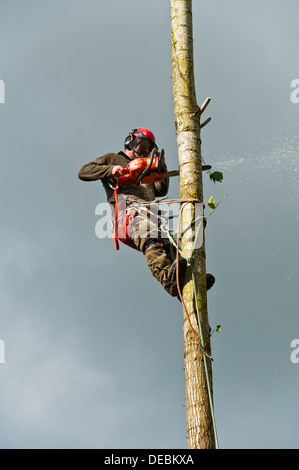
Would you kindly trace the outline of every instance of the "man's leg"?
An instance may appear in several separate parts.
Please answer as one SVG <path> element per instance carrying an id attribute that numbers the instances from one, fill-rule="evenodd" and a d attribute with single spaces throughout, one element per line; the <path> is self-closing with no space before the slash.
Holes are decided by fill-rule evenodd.
<path id="1" fill-rule="evenodd" d="M 169 254 L 168 246 L 164 243 L 158 240 L 153 240 L 146 246 L 144 254 L 147 264 L 153 275 L 160 283 L 167 292 L 172 296 L 177 296 L 178 294 L 176 275 L 177 267 L 176 259 L 174 260 L 170 259 Z M 180 258 L 179 263 L 179 270 L 180 282 L 183 279 L 187 264 L 186 260 L 184 258 Z"/>
<path id="2" fill-rule="evenodd" d="M 170 254 L 170 243 L 169 239 L 165 237 L 165 233 L 162 234 L 158 224 L 155 224 L 150 218 L 138 216 L 130 228 L 130 239 L 134 244 L 145 256 L 146 262 L 153 275 L 170 295 L 175 297 L 178 296 L 178 292 L 176 278 L 177 268 L 178 270 L 176 259 L 173 259 Z M 181 256 L 179 259 L 179 278 L 180 286 L 186 270 L 187 264 L 186 260 Z M 207 274 L 207 291 L 211 288 L 215 281 L 215 277 L 210 274 Z"/>
<path id="3" fill-rule="evenodd" d="M 158 221 L 158 219 L 156 224 L 150 217 L 144 217 L 139 214 L 130 228 L 130 239 L 134 244 L 145 256 L 146 262 L 152 274 L 169 294 L 176 297 L 178 294 L 176 283 L 176 265 L 170 254 L 170 243 L 168 238 L 162 236 Z M 180 271 L 183 276 L 186 268 L 186 263 L 180 263 Z"/>

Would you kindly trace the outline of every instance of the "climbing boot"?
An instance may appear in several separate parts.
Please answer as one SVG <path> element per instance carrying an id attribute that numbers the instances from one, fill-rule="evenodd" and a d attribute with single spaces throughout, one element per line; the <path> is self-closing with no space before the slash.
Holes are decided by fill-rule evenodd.
<path id="1" fill-rule="evenodd" d="M 211 274 L 207 273 L 206 276 L 206 284 L 207 290 L 212 289 L 210 288 L 214 285 L 215 281 L 215 277 Z"/>

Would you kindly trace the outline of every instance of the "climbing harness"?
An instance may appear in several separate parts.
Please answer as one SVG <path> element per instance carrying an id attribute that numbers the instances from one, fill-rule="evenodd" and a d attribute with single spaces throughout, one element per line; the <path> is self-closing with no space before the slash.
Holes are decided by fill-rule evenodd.
<path id="1" fill-rule="evenodd" d="M 119 239 L 125 244 L 139 251 L 137 247 L 130 241 L 129 232 L 129 226 L 137 212 L 137 210 L 133 210 L 129 207 L 131 203 L 130 201 L 126 202 L 126 208 L 123 207 L 123 213 L 121 219 L 118 217 L 120 212 L 119 207 L 118 190 L 119 186 L 128 185 L 150 184 L 161 181 L 166 178 L 179 175 L 179 170 L 167 171 L 163 172 L 163 167 L 165 163 L 164 150 L 163 148 L 159 153 L 157 147 L 154 147 L 148 157 L 137 158 L 128 163 L 126 170 L 126 174 L 117 178 L 113 177 L 109 184 L 112 189 L 113 187 L 115 201 L 114 208 L 114 218 L 112 226 L 112 236 L 114 241 L 115 249 L 119 251 Z M 205 165 L 201 167 L 203 171 L 211 169 L 211 165 Z M 143 208 L 147 206 L 147 203 L 142 203 Z M 180 200 L 174 200 L 177 202 L 183 202 Z M 149 203 L 150 205 L 156 203 L 154 202 Z"/>

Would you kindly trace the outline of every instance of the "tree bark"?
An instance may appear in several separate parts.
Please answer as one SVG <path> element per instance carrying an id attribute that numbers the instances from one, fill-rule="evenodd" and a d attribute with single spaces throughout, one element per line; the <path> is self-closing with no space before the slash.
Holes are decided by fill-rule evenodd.
<path id="1" fill-rule="evenodd" d="M 180 175 L 180 198 L 186 200 L 195 199 L 203 202 L 202 166 L 200 128 L 200 118 L 209 98 L 201 108 L 197 104 L 195 89 L 193 55 L 192 0 L 171 0 L 172 59 L 172 68 L 174 107 Z M 205 245 L 204 240 L 202 246 L 194 251 L 194 259 L 193 268 L 188 267 L 185 278 L 183 292 L 183 299 L 192 326 L 191 330 L 187 315 L 184 309 L 184 345 L 185 367 L 186 397 L 186 413 L 188 448 L 193 449 L 215 448 L 215 436 L 211 409 L 212 379 L 211 361 L 202 352 L 194 336 L 194 332 L 200 339 L 200 330 L 197 318 L 195 298 L 192 279 L 191 268 L 195 273 L 196 294 L 200 315 L 203 346 L 206 352 L 210 355 L 210 328 L 208 319 L 206 285 L 206 264 Z M 182 213 L 182 230 L 181 247 L 184 254 L 189 258 L 193 252 L 194 244 L 194 234 L 189 228 L 195 216 L 195 203 L 190 203 Z M 207 381 L 207 373 L 209 378 L 210 396 Z"/>

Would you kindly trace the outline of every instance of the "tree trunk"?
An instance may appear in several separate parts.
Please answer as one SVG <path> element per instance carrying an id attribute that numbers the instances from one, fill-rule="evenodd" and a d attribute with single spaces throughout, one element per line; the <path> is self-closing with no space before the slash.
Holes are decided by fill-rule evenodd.
<path id="1" fill-rule="evenodd" d="M 211 405 L 212 387 L 212 375 L 211 360 L 203 354 L 193 333 L 200 339 L 205 350 L 210 355 L 210 330 L 207 309 L 205 252 L 204 239 L 202 246 L 194 251 L 194 263 L 187 270 L 183 291 L 183 299 L 188 314 L 184 311 L 184 344 L 186 395 L 186 412 L 188 447 L 192 449 L 215 448 L 216 438 L 213 425 L 213 413 Z M 203 202 L 202 167 L 200 129 L 200 117 L 208 101 L 201 108 L 197 105 L 194 78 L 193 54 L 192 19 L 192 0 L 171 0 L 172 54 L 172 65 L 174 105 L 180 175 L 180 198 L 186 200 L 195 199 Z M 194 235 L 189 228 L 195 217 L 195 203 L 190 203 L 184 210 L 182 216 L 182 232 L 181 247 L 184 254 L 189 258 L 193 252 L 194 242 Z M 194 293 L 192 278 L 192 268 L 196 282 L 196 297 Z M 197 318 L 196 298 L 200 314 L 201 332 Z M 189 319 L 192 325 L 190 329 Z M 209 376 L 209 387 L 207 380 Z"/>

